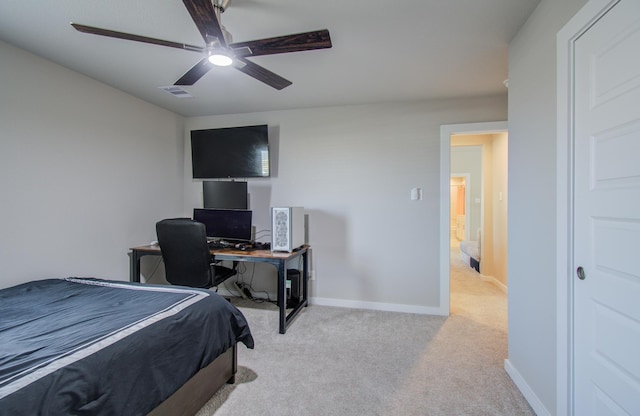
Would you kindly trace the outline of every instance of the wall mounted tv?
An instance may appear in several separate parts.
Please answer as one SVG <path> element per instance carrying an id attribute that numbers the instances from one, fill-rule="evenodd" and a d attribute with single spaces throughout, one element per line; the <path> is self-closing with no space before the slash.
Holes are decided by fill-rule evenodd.
<path id="1" fill-rule="evenodd" d="M 268 125 L 249 126 L 191 131 L 191 143 L 193 178 L 197 179 L 220 178 L 241 178 L 270 177 L 269 162 Z"/>

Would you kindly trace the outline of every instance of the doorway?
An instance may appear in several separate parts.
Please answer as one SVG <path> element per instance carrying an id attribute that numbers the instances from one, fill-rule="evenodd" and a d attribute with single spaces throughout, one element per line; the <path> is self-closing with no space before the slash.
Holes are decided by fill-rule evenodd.
<path id="1" fill-rule="evenodd" d="M 458 136 L 466 138 L 461 141 L 467 145 L 482 145 L 482 143 L 473 143 L 471 136 L 483 136 L 504 135 L 506 142 L 507 122 L 491 122 L 489 123 L 476 123 L 441 126 L 441 172 L 440 264 L 440 313 L 445 316 L 450 314 L 450 303 L 451 231 L 452 227 L 451 216 L 451 146 Z M 504 183 L 500 183 L 498 187 L 493 187 L 493 181 L 483 181 L 481 187 L 481 196 L 477 197 L 470 196 L 472 211 L 474 203 L 478 203 L 480 208 L 479 230 L 487 229 L 486 233 L 481 232 L 478 240 L 480 247 L 485 246 L 484 252 L 488 254 L 485 265 L 485 270 L 489 270 L 493 273 L 500 272 L 504 269 L 504 279 L 503 286 L 506 291 L 506 160 L 505 158 L 504 175 Z M 495 268 L 493 251 L 495 244 L 493 233 L 496 227 L 505 236 L 499 242 L 504 251 L 502 255 L 505 266 L 499 265 L 499 271 Z M 472 239 L 474 235 L 472 221 L 465 228 L 465 236 Z M 504 212 L 494 210 L 493 205 L 494 199 L 503 204 L 505 208 Z M 485 145 L 482 151 L 484 164 L 492 163 L 488 157 L 488 149 Z M 500 224 L 494 224 L 493 220 L 496 215 L 501 219 Z M 503 154 L 506 159 L 506 146 Z"/>

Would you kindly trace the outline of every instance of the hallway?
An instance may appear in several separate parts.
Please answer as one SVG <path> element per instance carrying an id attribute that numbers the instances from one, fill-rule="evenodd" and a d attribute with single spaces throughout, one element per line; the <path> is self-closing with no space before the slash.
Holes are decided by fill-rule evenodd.
<path id="1" fill-rule="evenodd" d="M 490 280 L 478 273 L 463 262 L 460 257 L 459 241 L 452 236 L 450 251 L 450 309 L 451 315 L 459 315 L 503 331 L 507 334 L 507 294 Z"/>

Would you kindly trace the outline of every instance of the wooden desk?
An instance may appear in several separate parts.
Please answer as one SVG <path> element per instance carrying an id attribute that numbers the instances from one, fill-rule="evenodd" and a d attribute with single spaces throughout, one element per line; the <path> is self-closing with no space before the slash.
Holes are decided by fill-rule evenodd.
<path id="1" fill-rule="evenodd" d="M 263 250 L 243 251 L 229 248 L 225 249 L 212 249 L 211 252 L 217 260 L 226 260 L 242 262 L 254 262 L 267 263 L 276 267 L 278 276 L 277 283 L 277 301 L 279 309 L 279 333 L 285 334 L 288 327 L 303 308 L 308 305 L 308 252 L 309 246 L 304 246 L 292 253 L 284 252 L 273 252 L 269 250 Z M 286 313 L 286 292 L 287 262 L 301 256 L 303 260 L 302 281 L 302 298 L 289 314 Z M 148 245 L 130 248 L 130 282 L 140 282 L 140 259 L 146 255 L 161 256 L 159 245 Z"/>

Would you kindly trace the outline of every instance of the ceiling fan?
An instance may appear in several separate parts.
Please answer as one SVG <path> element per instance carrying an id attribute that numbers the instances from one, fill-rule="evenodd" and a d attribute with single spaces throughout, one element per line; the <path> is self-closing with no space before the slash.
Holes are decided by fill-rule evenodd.
<path id="1" fill-rule="evenodd" d="M 221 23 L 220 19 L 221 15 L 227 8 L 231 0 L 182 0 L 205 42 L 205 47 L 191 45 L 120 32 L 73 23 L 70 24 L 80 32 L 182 49 L 201 53 L 205 56 L 182 76 L 174 85 L 192 85 L 215 66 L 225 66 L 232 65 L 240 71 L 276 89 L 280 90 L 292 84 L 292 82 L 247 59 L 256 56 L 303 51 L 328 48 L 332 47 L 328 29 L 250 41 L 233 43 L 231 36 Z"/>

